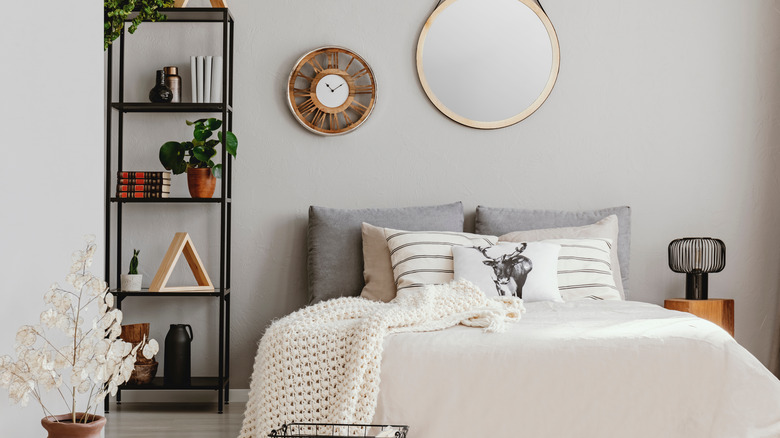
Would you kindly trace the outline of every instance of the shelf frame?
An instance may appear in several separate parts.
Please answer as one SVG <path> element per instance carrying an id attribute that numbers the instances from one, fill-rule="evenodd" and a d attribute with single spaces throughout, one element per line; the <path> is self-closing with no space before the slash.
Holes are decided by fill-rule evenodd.
<path id="1" fill-rule="evenodd" d="M 219 197 L 206 199 L 183 198 L 129 199 L 112 196 L 116 174 L 111 169 L 115 162 L 118 170 L 123 169 L 124 147 L 124 116 L 129 113 L 213 113 L 222 115 L 222 136 L 233 128 L 234 18 L 228 8 L 172 8 L 159 10 L 168 16 L 168 20 L 158 23 L 213 23 L 221 25 L 223 66 L 222 103 L 174 103 L 162 104 L 125 101 L 125 70 L 126 24 L 121 31 L 119 39 L 107 48 L 106 106 L 105 203 L 105 280 L 110 283 L 113 271 L 115 284 L 119 286 L 123 266 L 122 249 L 123 212 L 126 204 L 196 203 L 220 205 L 219 285 L 214 292 L 131 292 L 112 290 L 111 292 L 117 299 L 116 307 L 121 310 L 123 300 L 132 297 L 219 297 L 218 374 L 213 377 L 193 377 L 193 381 L 201 382 L 185 387 L 173 387 L 165 385 L 162 377 L 156 378 L 151 385 L 132 386 L 123 384 L 117 393 L 116 402 L 121 403 L 121 390 L 187 389 L 196 390 L 216 390 L 218 394 L 218 413 L 223 413 L 223 404 L 229 403 L 230 349 L 230 304 L 232 216 L 232 157 L 222 148 L 223 175 Z M 117 41 L 119 45 L 118 68 L 115 72 L 114 59 Z M 105 412 L 109 413 L 109 400 L 107 396 L 104 403 Z M 134 11 L 124 22 L 130 22 L 138 13 Z M 112 240 L 112 225 L 115 226 L 115 240 Z M 117 100 L 114 100 L 114 85 L 117 89 Z M 116 123 L 116 132 L 112 132 L 114 119 Z"/>

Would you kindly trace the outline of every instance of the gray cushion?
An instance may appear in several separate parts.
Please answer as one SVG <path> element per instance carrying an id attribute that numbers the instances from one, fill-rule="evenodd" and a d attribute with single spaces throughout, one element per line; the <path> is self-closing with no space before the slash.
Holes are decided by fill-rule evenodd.
<path id="1" fill-rule="evenodd" d="M 311 305 L 323 300 L 344 296 L 358 296 L 364 286 L 363 271 L 363 258 L 361 224 L 366 222 L 376 226 L 417 231 L 463 231 L 463 207 L 461 201 L 450 204 L 436 206 L 381 209 L 371 209 L 349 210 L 311 206 L 309 210 L 308 241 L 308 283 Z"/>
<path id="2" fill-rule="evenodd" d="M 477 234 L 501 235 L 516 231 L 523 231 L 548 228 L 580 226 L 592 224 L 614 213 L 618 218 L 619 233 L 618 238 L 618 255 L 624 292 L 628 298 L 629 290 L 630 229 L 630 207 L 624 206 L 595 210 L 574 212 L 566 211 L 516 209 L 508 208 L 494 208 L 477 206 L 475 229 Z"/>

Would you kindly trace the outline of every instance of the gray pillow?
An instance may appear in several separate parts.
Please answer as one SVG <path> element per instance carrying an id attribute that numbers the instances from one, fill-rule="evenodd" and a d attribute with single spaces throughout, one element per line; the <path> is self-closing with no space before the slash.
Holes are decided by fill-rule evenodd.
<path id="1" fill-rule="evenodd" d="M 614 213 L 618 218 L 618 255 L 624 292 L 627 298 L 629 294 L 630 224 L 630 207 L 625 206 L 594 210 L 576 212 L 548 210 L 535 210 L 504 208 L 494 208 L 478 206 L 476 212 L 475 229 L 477 234 L 501 235 L 516 231 L 523 231 L 548 228 L 580 226 L 592 224 Z"/>
<path id="2" fill-rule="evenodd" d="M 363 271 L 363 257 L 361 223 L 366 222 L 376 226 L 414 231 L 426 231 L 430 230 L 462 232 L 464 219 L 462 202 L 436 206 L 381 209 L 370 209 L 350 210 L 311 206 L 309 210 L 308 239 L 308 284 L 311 304 L 332 298 L 359 295 L 364 286 Z"/>

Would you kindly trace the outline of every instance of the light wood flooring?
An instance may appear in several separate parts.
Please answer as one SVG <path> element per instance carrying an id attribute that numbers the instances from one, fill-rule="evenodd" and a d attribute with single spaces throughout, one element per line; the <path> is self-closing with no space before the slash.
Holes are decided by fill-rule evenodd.
<path id="1" fill-rule="evenodd" d="M 216 403 L 152 403 L 126 402 L 120 405 L 112 404 L 109 412 L 106 416 L 108 420 L 105 429 L 105 438 L 237 438 L 240 432 L 245 407 L 245 403 L 238 403 L 234 402 L 226 405 L 223 414 L 216 414 Z"/>

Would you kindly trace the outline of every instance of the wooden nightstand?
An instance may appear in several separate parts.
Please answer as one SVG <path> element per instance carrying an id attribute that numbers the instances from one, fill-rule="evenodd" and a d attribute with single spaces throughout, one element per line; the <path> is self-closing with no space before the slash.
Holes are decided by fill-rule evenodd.
<path id="1" fill-rule="evenodd" d="M 710 321 L 718 325 L 734 336 L 734 299 L 716 299 L 698 300 L 676 299 L 665 300 L 664 307 L 667 309 L 681 311 L 691 313 L 699 317 Z"/>

